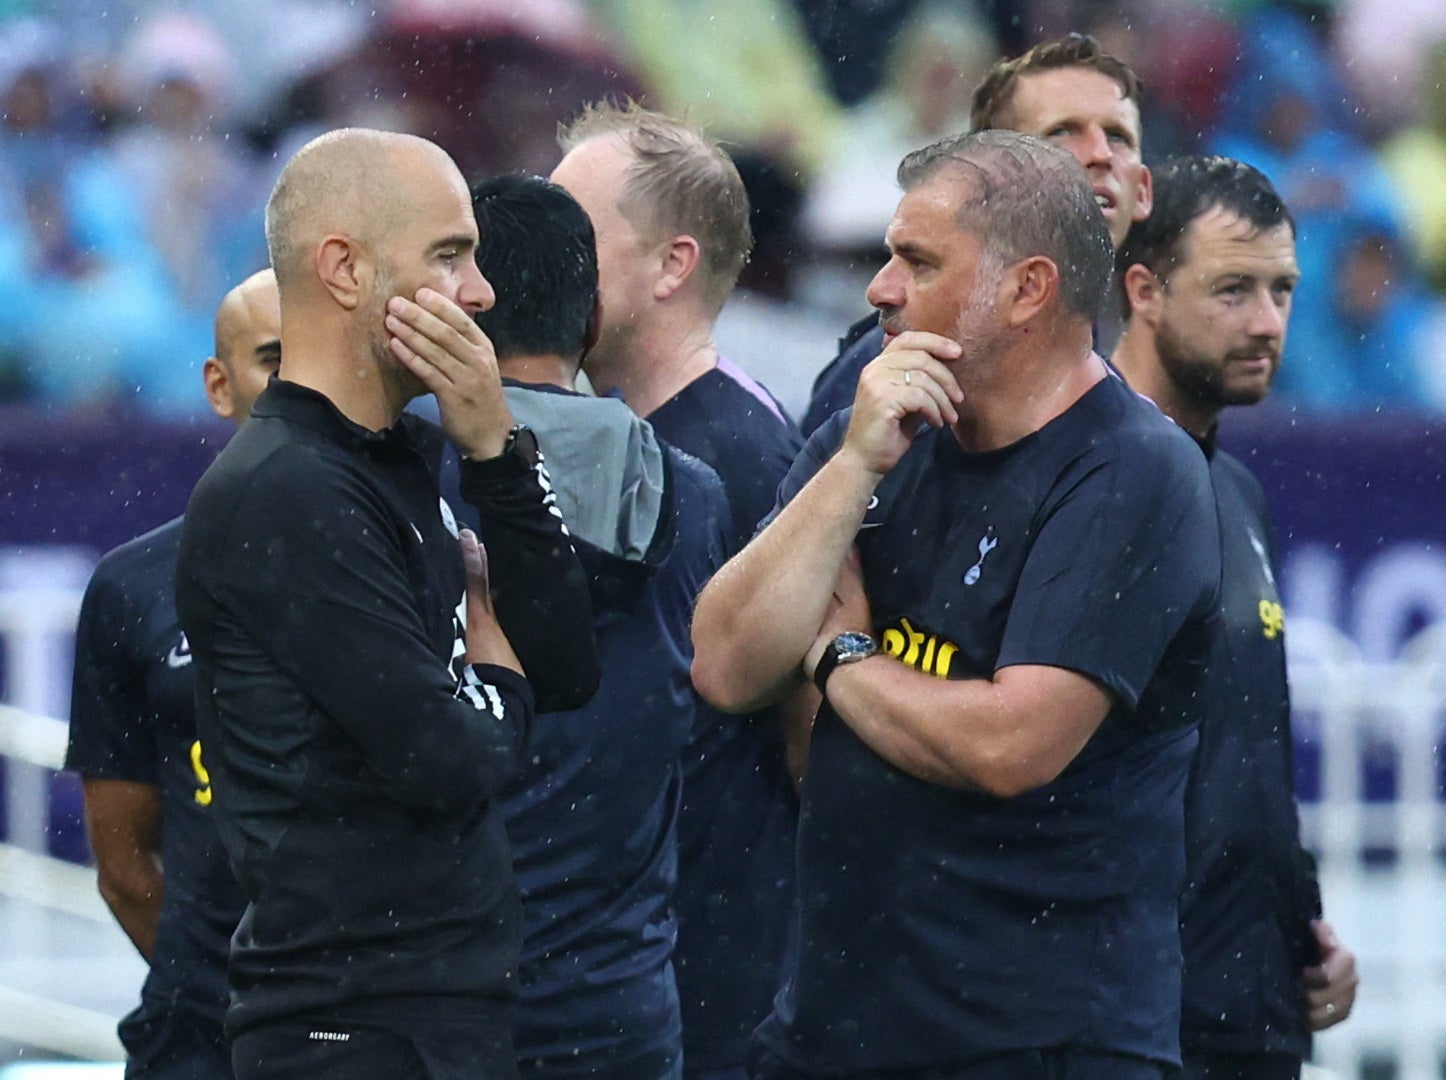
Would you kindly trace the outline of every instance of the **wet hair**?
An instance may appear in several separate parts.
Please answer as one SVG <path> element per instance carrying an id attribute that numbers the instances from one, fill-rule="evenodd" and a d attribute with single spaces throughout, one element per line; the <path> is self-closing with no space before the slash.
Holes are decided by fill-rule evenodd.
<path id="1" fill-rule="evenodd" d="M 1267 177 L 1253 166 L 1222 156 L 1187 155 L 1171 159 L 1153 172 L 1153 207 L 1148 218 L 1133 223 L 1115 257 L 1116 275 L 1126 317 L 1130 314 L 1129 300 L 1124 288 L 1124 274 L 1134 263 L 1143 264 L 1163 282 L 1185 259 L 1184 240 L 1192 222 L 1213 209 L 1227 210 L 1259 231 L 1273 229 L 1284 223 L 1295 233 L 1293 216 Z"/>
<path id="2" fill-rule="evenodd" d="M 513 174 L 476 183 L 470 193 L 481 239 L 475 253 L 478 267 L 496 291 L 495 306 L 474 316 L 479 326 L 492 341 L 499 360 L 520 355 L 558 355 L 570 360 L 580 359 L 586 345 L 598 290 L 598 274 L 594 232 L 589 216 L 564 189 L 536 176 Z"/>
<path id="3" fill-rule="evenodd" d="M 626 171 L 619 211 L 643 238 L 656 242 L 675 235 L 690 235 L 699 243 L 704 300 L 716 315 L 735 285 L 753 246 L 748 195 L 734 162 L 716 141 L 709 139 L 699 127 L 628 103 L 625 107 L 602 101 L 588 106 L 577 118 L 559 128 L 559 143 L 565 152 L 599 136 L 621 136 L 634 159 Z"/>
<path id="4" fill-rule="evenodd" d="M 898 168 L 898 183 L 907 193 L 945 168 L 965 169 L 973 192 L 961 202 L 955 222 L 979 239 L 985 254 L 999 268 L 1037 254 L 1051 260 L 1058 270 L 1060 300 L 1067 310 L 1095 321 L 1109 284 L 1113 247 L 1105 220 L 1095 200 L 1088 178 L 1073 155 L 1041 139 L 1007 130 L 990 130 L 947 137 L 905 157 Z"/>
<path id="5" fill-rule="evenodd" d="M 1121 60 L 1104 51 L 1097 40 L 1090 35 L 1072 33 L 1037 44 L 1017 58 L 997 63 L 975 90 L 971 101 L 970 126 L 973 131 L 1011 127 L 1008 115 L 1021 76 L 1065 68 L 1082 67 L 1092 69 L 1116 81 L 1126 99 L 1140 105 L 1141 81 L 1134 71 Z"/>

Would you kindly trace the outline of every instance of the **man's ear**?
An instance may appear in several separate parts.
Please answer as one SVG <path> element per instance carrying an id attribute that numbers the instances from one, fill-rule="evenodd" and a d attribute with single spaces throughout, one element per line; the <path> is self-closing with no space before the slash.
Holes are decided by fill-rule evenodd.
<path id="1" fill-rule="evenodd" d="M 1148 167 L 1142 167 L 1136 203 L 1132 217 L 1132 221 L 1142 221 L 1148 218 L 1153 208 L 1153 187 L 1152 176 Z"/>
<path id="2" fill-rule="evenodd" d="M 695 272 L 701 260 L 701 250 L 697 240 L 689 235 L 683 234 L 672 237 L 666 244 L 661 255 L 660 271 L 654 287 L 655 299 L 662 301 L 671 298 Z"/>
<path id="3" fill-rule="evenodd" d="M 1002 285 L 1006 316 L 1011 327 L 1022 327 L 1040 314 L 1059 293 L 1059 272 L 1054 262 L 1043 256 L 1032 256 L 1021 260 L 1006 270 Z"/>
<path id="4" fill-rule="evenodd" d="M 316 250 L 315 266 L 318 279 L 340 306 L 349 311 L 357 308 L 361 302 L 366 278 L 370 269 L 365 256 L 353 239 L 339 234 L 325 236 Z"/>
<path id="5" fill-rule="evenodd" d="M 235 410 L 228 373 L 222 363 L 215 357 L 209 357 L 203 365 L 203 379 L 205 391 L 213 412 L 222 419 L 229 420 L 233 418 Z"/>
<path id="6" fill-rule="evenodd" d="M 1136 262 L 1130 265 L 1125 272 L 1123 280 L 1125 293 L 1129 307 L 1128 318 L 1140 320 L 1152 329 L 1158 327 L 1164 302 L 1164 286 L 1158 277 L 1145 264 Z"/>

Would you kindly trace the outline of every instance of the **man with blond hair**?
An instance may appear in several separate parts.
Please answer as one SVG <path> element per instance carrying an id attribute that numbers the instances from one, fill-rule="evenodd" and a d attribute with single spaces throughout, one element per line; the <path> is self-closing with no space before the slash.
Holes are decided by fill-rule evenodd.
<path id="1" fill-rule="evenodd" d="M 713 325 L 750 252 L 749 202 L 736 168 L 722 148 L 690 124 L 639 108 L 596 105 L 561 133 L 565 156 L 551 176 L 587 210 L 596 232 L 601 303 L 600 335 L 583 368 L 598 391 L 619 394 L 668 443 L 701 459 L 720 475 L 729 502 L 728 554 L 741 549 L 772 505 L 776 489 L 802 441 L 774 397 L 718 353 Z M 748 1034 L 766 1012 L 783 956 L 793 887 L 792 854 L 797 811 L 785 746 L 783 713 L 771 707 L 739 719 L 703 710 L 685 753 L 679 840 L 677 977 L 683 1012 L 686 1066 L 690 1077 L 742 1067 Z M 811 715 L 812 700 L 792 704 Z"/>

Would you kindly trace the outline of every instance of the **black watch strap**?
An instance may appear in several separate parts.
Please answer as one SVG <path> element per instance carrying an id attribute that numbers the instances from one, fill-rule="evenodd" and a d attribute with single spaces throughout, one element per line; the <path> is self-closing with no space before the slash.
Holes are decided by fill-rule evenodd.
<path id="1" fill-rule="evenodd" d="M 536 435 L 528 426 L 518 424 L 510 430 L 500 454 L 493 458 L 483 460 L 467 459 L 474 473 L 483 479 L 514 479 L 530 473 L 537 463 L 540 455 Z"/>
<path id="2" fill-rule="evenodd" d="M 813 680 L 820 693 L 826 694 L 826 684 L 829 677 L 838 666 L 860 661 L 878 653 L 878 643 L 868 634 L 855 631 L 847 631 L 836 636 L 825 649 L 815 668 Z"/>

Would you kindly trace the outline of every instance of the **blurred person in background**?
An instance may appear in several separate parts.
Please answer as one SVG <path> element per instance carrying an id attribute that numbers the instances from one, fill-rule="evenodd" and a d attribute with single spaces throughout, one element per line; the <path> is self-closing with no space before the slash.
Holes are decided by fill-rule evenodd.
<path id="1" fill-rule="evenodd" d="M 89 139 L 76 118 L 78 94 L 58 30 L 44 22 L 24 21 L 4 27 L 3 108 L 0 112 L 0 284 L 9 300 L 0 314 L 0 353 L 7 368 L 4 380 L 13 396 L 56 410 L 138 406 L 156 398 L 201 403 L 200 379 L 158 382 L 151 377 L 160 359 L 168 362 L 168 375 L 179 356 L 203 356 L 210 347 L 209 321 L 219 295 L 210 302 L 204 336 L 177 336 L 172 319 L 176 311 L 160 263 L 129 203 L 118 171 Z M 95 325 L 107 326 L 104 336 L 92 333 Z"/>
<path id="2" fill-rule="evenodd" d="M 129 122 L 112 135 L 105 155 L 139 216 L 141 229 L 160 260 L 177 309 L 172 313 L 177 335 L 198 335 L 227 282 L 267 264 L 261 239 L 264 192 L 261 178 L 239 139 L 230 137 L 237 126 L 231 111 L 231 84 L 239 75 L 236 57 L 218 31 L 199 14 L 161 13 L 142 24 L 123 47 L 119 57 L 121 77 L 134 111 Z"/>
<path id="3" fill-rule="evenodd" d="M 1112 363 L 1125 379 L 1193 437 L 1207 454 L 1218 511 L 1223 564 L 1221 600 L 1227 642 L 1198 697 L 1200 740 L 1186 793 L 1186 884 L 1179 907 L 1184 959 L 1182 1028 L 1183 1080 L 1295 1080 L 1310 1049 L 1310 1034 L 1347 1018 L 1358 986 L 1354 957 L 1324 920 L 1314 860 L 1301 845 L 1298 812 L 1293 790 L 1292 742 L 1283 609 L 1277 587 L 1274 525 L 1259 483 L 1241 463 L 1216 445 L 1218 420 L 1228 406 L 1257 404 L 1267 396 L 1279 365 L 1300 273 L 1295 260 L 1294 223 L 1286 206 L 1260 171 L 1223 157 L 1175 158 L 1156 170 L 1152 216 L 1132 228 L 1116 257 L 1128 320 Z"/>
<path id="4" fill-rule="evenodd" d="M 709 464 L 722 480 L 729 504 L 725 555 L 742 549 L 769 508 L 801 441 L 796 428 L 767 391 L 718 354 L 712 327 L 749 253 L 748 198 L 736 169 L 722 147 L 691 125 L 637 107 L 592 106 L 562 132 L 565 155 L 551 176 L 587 210 L 597 234 L 602 326 L 584 369 L 598 393 L 619 395 L 666 442 Z M 784 740 L 799 727 L 771 707 L 740 718 L 705 710 L 684 753 L 683 804 L 679 818 L 677 979 L 683 1007 L 685 1059 L 690 1077 L 742 1068 L 748 1034 L 767 1010 L 781 970 L 793 893 L 793 846 L 797 809 Z M 802 694 L 787 717 L 811 717 L 814 702 Z"/>
<path id="5" fill-rule="evenodd" d="M 1143 161 L 1139 80 L 1131 69 L 1086 35 L 1072 34 L 1040 43 L 1020 57 L 997 63 L 973 92 L 969 130 L 1010 129 L 1044 138 L 1069 151 L 1084 167 L 1115 244 L 1120 243 L 1132 223 L 1148 215 L 1151 201 L 1150 173 Z M 884 331 L 876 325 L 877 315 L 857 322 L 840 343 L 841 353 L 819 375 L 801 428 L 810 435 L 830 416 L 850 403 L 862 367 L 881 353 Z"/>
<path id="6" fill-rule="evenodd" d="M 1301 319 L 1294 341 L 1292 365 L 1308 369 L 1294 373 L 1288 382 L 1297 401 L 1337 412 L 1424 409 L 1432 403 L 1430 387 L 1433 369 L 1441 366 L 1431 320 L 1442 302 L 1433 299 L 1420 280 L 1412 254 L 1391 219 L 1350 218 L 1336 235 L 1337 246 L 1328 268 L 1326 306 Z"/>
<path id="7" fill-rule="evenodd" d="M 228 1000 L 226 969 L 230 940 L 245 905 L 210 816 L 212 789 L 196 727 L 191 650 L 174 609 L 174 572 L 182 521 L 178 518 L 104 556 L 84 596 L 78 627 L 66 768 L 82 775 L 86 822 L 103 898 L 150 968 L 138 1007 L 121 1022 L 119 1033 L 127 1054 L 126 1076 L 154 1080 L 220 1080 L 231 1075 L 230 1053 L 222 1031 Z M 280 362 L 280 310 L 274 275 L 266 269 L 227 293 L 215 317 L 215 353 L 204 365 L 205 392 L 216 415 L 241 424 Z"/>
<path id="8" fill-rule="evenodd" d="M 998 49 L 987 27 L 966 9 L 932 0 L 916 9 L 892 40 L 881 88 L 845 115 L 841 129 L 808 192 L 803 213 L 803 230 L 816 256 L 837 263 L 850 281 L 862 274 L 860 289 L 868 282 L 883 250 L 883 236 L 897 192 L 893 164 L 908 152 L 968 126 L 971 93 L 995 61 Z M 841 281 L 829 291 L 848 289 Z"/>
<path id="9" fill-rule="evenodd" d="M 1382 147 L 1383 164 L 1396 186 L 1409 227 L 1406 236 L 1430 283 L 1438 293 L 1446 293 L 1446 34 L 1430 49 L 1418 92 L 1419 114 L 1410 125 L 1395 133 Z"/>
<path id="10" fill-rule="evenodd" d="M 1314 24 L 1298 13 L 1270 5 L 1246 19 L 1241 28 L 1245 48 L 1219 132 L 1207 142 L 1210 151 L 1253 165 L 1269 178 L 1293 213 L 1301 277 L 1291 352 L 1284 359 L 1273 397 L 1281 403 L 1312 410 L 1347 411 L 1355 407 L 1416 398 L 1420 391 L 1401 389 L 1417 377 L 1411 360 L 1397 356 L 1387 368 L 1375 348 L 1351 356 L 1331 343 L 1342 340 L 1334 321 L 1342 315 L 1339 267 L 1362 227 L 1399 234 L 1397 193 L 1373 151 L 1349 126 L 1351 100 L 1334 71 L 1326 44 Z M 1364 314 L 1374 324 L 1374 313 L 1358 310 L 1347 317 L 1359 322 Z M 1404 263 L 1396 263 L 1395 272 L 1410 278 Z"/>
<path id="11" fill-rule="evenodd" d="M 800 246 L 798 219 L 804 193 L 839 135 L 840 106 L 829 90 L 823 67 L 792 0 L 589 0 L 590 8 L 618 39 L 621 51 L 646 88 L 649 102 L 665 113 L 684 117 L 726 143 L 749 192 L 755 247 L 741 286 L 783 299 L 793 295 L 792 269 Z"/>
<path id="12" fill-rule="evenodd" d="M 518 971 L 514 1038 L 523 1076 L 662 1080 L 683 1075 L 682 1025 L 672 959 L 677 932 L 672 904 L 678 866 L 677 831 L 684 747 L 694 734 L 700 702 L 688 678 L 693 652 L 688 630 L 695 596 L 721 563 L 728 506 L 719 480 L 708 466 L 667 446 L 620 400 L 582 395 L 573 389 L 582 359 L 597 335 L 597 266 L 590 218 L 565 191 L 539 178 L 510 176 L 474 185 L 473 201 L 479 227 L 478 266 L 497 291 L 497 302 L 476 319 L 495 347 L 511 413 L 537 432 L 561 510 L 590 583 L 602 676 L 597 696 L 580 710 L 539 717 L 532 728 L 526 760 L 504 794 L 502 806 L 523 906 L 524 940 Z"/>

